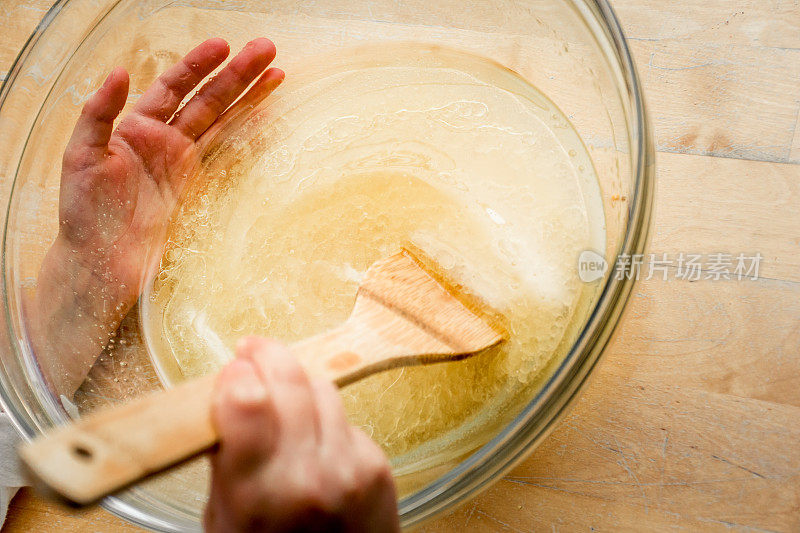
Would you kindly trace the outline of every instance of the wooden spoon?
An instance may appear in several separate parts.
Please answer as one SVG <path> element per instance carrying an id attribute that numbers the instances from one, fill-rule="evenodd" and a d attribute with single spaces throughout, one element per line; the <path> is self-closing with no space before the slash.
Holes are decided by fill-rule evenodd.
<path id="1" fill-rule="evenodd" d="M 458 360 L 500 343 L 505 335 L 474 313 L 405 249 L 370 266 L 359 288 L 351 317 L 338 328 L 292 345 L 291 349 L 311 375 L 327 377 L 340 387 L 378 372 L 396 367 Z M 163 470 L 207 450 L 219 440 L 210 416 L 214 375 L 182 383 L 174 388 L 144 396 L 122 405 L 95 412 L 70 424 L 58 427 L 20 448 L 19 455 L 38 486 L 77 504 L 88 504 L 147 476 Z"/>

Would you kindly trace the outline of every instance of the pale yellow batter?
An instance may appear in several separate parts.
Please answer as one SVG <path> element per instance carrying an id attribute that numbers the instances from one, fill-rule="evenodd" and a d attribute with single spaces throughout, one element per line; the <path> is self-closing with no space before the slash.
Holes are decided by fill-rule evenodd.
<path id="1" fill-rule="evenodd" d="M 576 271 L 577 256 L 585 249 L 605 250 L 603 218 L 599 190 L 584 146 L 560 111 L 532 87 L 503 67 L 476 56 L 427 46 L 407 44 L 360 49 L 323 60 L 295 75 L 291 72 L 277 94 L 245 124 L 230 128 L 227 144 L 209 158 L 187 200 L 173 222 L 160 273 L 142 303 L 144 331 L 164 379 L 171 381 L 211 372 L 229 360 L 237 337 L 256 333 L 293 341 L 339 324 L 349 315 L 360 277 L 371 263 L 411 243 L 436 260 L 446 274 L 499 311 L 508 321 L 511 337 L 502 349 L 461 362 L 390 371 L 345 388 L 342 392 L 350 420 L 365 429 L 388 453 L 399 473 L 437 464 L 480 445 L 490 436 L 485 430 L 508 421 L 535 391 L 535 381 L 547 364 L 570 346 L 564 335 L 585 318 L 581 310 L 593 292 L 580 282 Z"/>

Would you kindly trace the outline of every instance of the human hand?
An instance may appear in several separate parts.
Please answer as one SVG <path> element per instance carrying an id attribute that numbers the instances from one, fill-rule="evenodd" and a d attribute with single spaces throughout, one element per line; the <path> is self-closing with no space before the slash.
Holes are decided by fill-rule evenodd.
<path id="1" fill-rule="evenodd" d="M 32 340 L 39 363 L 56 393 L 71 397 L 125 315 L 138 299 L 151 260 L 159 258 L 166 223 L 186 184 L 188 174 L 224 120 L 258 104 L 280 84 L 285 74 L 279 69 L 267 68 L 276 55 L 273 42 L 263 38 L 252 41 L 179 109 L 184 98 L 228 57 L 229 45 L 222 39 L 209 39 L 191 51 L 178 63 L 166 71 L 149 87 L 115 129 L 113 124 L 126 103 L 129 83 L 128 73 L 120 67 L 113 70 L 101 88 L 86 102 L 63 157 L 59 205 L 59 231 L 41 266 L 29 317 Z"/>
<path id="2" fill-rule="evenodd" d="M 131 305 L 137 299 L 146 256 L 159 257 L 150 247 L 159 245 L 160 234 L 186 184 L 187 173 L 198 160 L 205 134 L 254 80 L 259 79 L 230 113 L 262 101 L 282 81 L 284 74 L 278 69 L 266 69 L 277 53 L 272 42 L 263 38 L 252 41 L 178 111 L 181 101 L 228 57 L 229 46 L 223 39 L 211 39 L 202 43 L 159 77 L 147 90 L 114 130 L 112 125 L 127 101 L 129 77 L 123 68 L 114 69 L 100 89 L 86 102 L 63 158 L 59 208 L 60 228 L 57 244 L 69 249 L 80 262 L 120 290 L 119 300 Z"/>
<path id="3" fill-rule="evenodd" d="M 249 336 L 237 344 L 237 359 L 224 368 L 218 379 L 213 409 L 213 419 L 220 436 L 219 450 L 212 456 L 211 496 L 205 513 L 205 528 L 212 533 L 230 532 L 355 531 L 391 532 L 399 530 L 395 491 L 389 465 L 383 452 L 366 434 L 348 424 L 338 392 L 330 382 L 310 379 L 286 347 L 278 342 Z"/>

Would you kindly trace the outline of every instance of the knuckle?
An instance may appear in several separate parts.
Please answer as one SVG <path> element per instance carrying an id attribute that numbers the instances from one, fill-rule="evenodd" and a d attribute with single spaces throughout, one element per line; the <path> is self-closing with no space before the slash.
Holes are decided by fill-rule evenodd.
<path id="1" fill-rule="evenodd" d="M 134 111 L 124 116 L 116 128 L 115 134 L 132 146 L 136 144 L 137 132 L 147 127 L 147 119 L 142 113 L 134 110 Z"/>
<path id="2" fill-rule="evenodd" d="M 223 418 L 228 414 L 236 415 L 236 420 L 249 424 L 262 424 L 264 420 L 273 420 L 275 412 L 272 396 L 264 390 L 254 390 L 237 386 L 236 383 L 223 388 L 213 405 L 217 418 Z"/>
<path id="3" fill-rule="evenodd" d="M 363 458 L 359 456 L 354 458 L 350 465 L 339 470 L 336 482 L 331 485 L 340 502 L 347 506 L 357 505 L 361 502 L 372 499 L 376 493 L 381 493 L 393 485 L 393 479 L 387 462 L 379 455 L 377 460 L 374 456 Z"/>
<path id="4" fill-rule="evenodd" d="M 253 335 L 242 336 L 237 342 L 236 345 L 236 352 L 239 357 L 250 357 L 259 344 L 261 339 L 260 337 Z"/>
<path id="5" fill-rule="evenodd" d="M 180 61 L 185 69 L 185 72 L 180 78 L 190 83 L 192 79 L 198 79 L 203 77 L 205 72 L 204 67 L 197 61 L 193 61 L 186 57 L 185 57 Z"/>
<path id="6" fill-rule="evenodd" d="M 369 467 L 367 473 L 369 484 L 371 486 L 379 486 L 384 484 L 392 479 L 392 474 L 391 469 L 387 461 L 383 458 L 379 461 L 373 461 Z"/>
<path id="7" fill-rule="evenodd" d="M 307 468 L 305 475 L 292 477 L 285 495 L 288 501 L 287 504 L 291 507 L 307 509 L 328 512 L 332 511 L 331 492 L 324 482 L 319 468 L 317 468 L 315 473 L 309 473 Z"/>
<path id="8" fill-rule="evenodd" d="M 163 91 L 163 97 L 156 108 L 159 110 L 158 118 L 163 119 L 169 118 L 171 114 L 164 110 L 169 107 L 170 102 L 175 101 L 179 102 L 184 98 L 180 88 L 175 86 L 162 76 L 156 79 Z"/>
<path id="9" fill-rule="evenodd" d="M 391 467 L 382 449 L 364 433 L 356 429 L 349 462 L 349 470 L 343 469 L 339 477 L 339 484 L 342 488 L 344 496 L 350 501 L 359 501 L 377 491 L 383 491 L 392 486 L 394 482 Z"/>
<path id="10" fill-rule="evenodd" d="M 373 480 L 375 485 L 382 487 L 392 485 L 394 482 L 393 474 L 390 466 L 385 460 L 382 466 L 375 471 L 375 475 Z"/>
<path id="11" fill-rule="evenodd" d="M 294 385 L 306 387 L 310 384 L 308 376 L 304 370 L 300 365 L 295 363 L 296 364 L 287 364 L 282 371 L 281 376 L 286 383 Z"/>
<path id="12" fill-rule="evenodd" d="M 363 448 L 360 462 L 364 471 L 364 475 L 372 482 L 382 482 L 392 478 L 391 468 L 385 454 L 372 440 L 365 436 L 363 437 L 370 442 Z"/>
<path id="13" fill-rule="evenodd" d="M 227 403 L 227 407 L 235 412 L 240 420 L 246 421 L 250 421 L 254 424 L 259 424 L 265 419 L 270 419 L 274 414 L 274 408 L 268 396 L 261 397 L 257 397 L 248 392 L 243 392 L 233 387 L 225 396 L 223 401 Z"/>
<path id="14" fill-rule="evenodd" d="M 356 468 L 352 467 L 342 471 L 339 480 L 339 484 L 340 490 L 345 501 L 351 502 L 358 501 L 365 497 L 369 489 L 360 479 Z"/>
<path id="15" fill-rule="evenodd" d="M 111 112 L 107 103 L 100 103 L 95 97 L 91 97 L 83 106 L 80 113 L 80 121 L 85 123 L 93 122 L 112 123 L 117 114 Z"/>
<path id="16" fill-rule="evenodd" d="M 235 78 L 240 79 L 250 77 L 250 73 L 253 69 L 252 65 L 243 62 L 237 61 L 231 61 L 228 66 L 230 72 Z M 250 44 L 246 45 L 250 47 Z"/>
<path id="17" fill-rule="evenodd" d="M 202 135 L 203 131 L 194 124 L 190 123 L 184 122 L 181 128 L 185 133 L 185 135 L 191 139 L 198 139 Z"/>
<path id="18" fill-rule="evenodd" d="M 228 107 L 228 103 L 225 98 L 212 88 L 215 86 L 209 84 L 215 80 L 210 80 L 198 94 L 198 101 L 202 103 L 206 108 L 216 113 L 220 113 Z"/>
<path id="19" fill-rule="evenodd" d="M 251 353 L 251 357 L 256 361 L 265 375 L 271 375 L 276 379 L 287 384 L 298 386 L 305 388 L 310 387 L 310 381 L 308 375 L 286 346 L 280 342 L 269 339 L 259 339 L 257 345 Z"/>

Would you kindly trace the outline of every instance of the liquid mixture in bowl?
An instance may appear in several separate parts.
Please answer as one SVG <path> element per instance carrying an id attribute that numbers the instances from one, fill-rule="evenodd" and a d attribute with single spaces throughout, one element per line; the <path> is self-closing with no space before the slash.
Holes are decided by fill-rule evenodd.
<path id="1" fill-rule="evenodd" d="M 174 382 L 215 371 L 231 359 L 237 338 L 254 333 L 293 342 L 339 324 L 350 314 L 360 278 L 370 264 L 408 245 L 419 249 L 436 261 L 445 275 L 504 316 L 511 338 L 499 349 L 459 362 L 393 370 L 366 379 L 341 390 L 349 417 L 385 449 L 399 475 L 435 466 L 479 447 L 536 392 L 536 382 L 548 365 L 567 351 L 595 289 L 580 282 L 576 266 L 581 250 L 605 250 L 604 220 L 599 188 L 588 153 L 566 117 L 543 95 L 511 71 L 478 56 L 429 46 L 405 44 L 360 48 L 288 73 L 284 85 L 244 123 L 227 129 L 222 146 L 208 155 L 185 202 L 173 218 L 159 273 L 141 304 L 142 323 L 150 349 L 164 380 Z"/>

